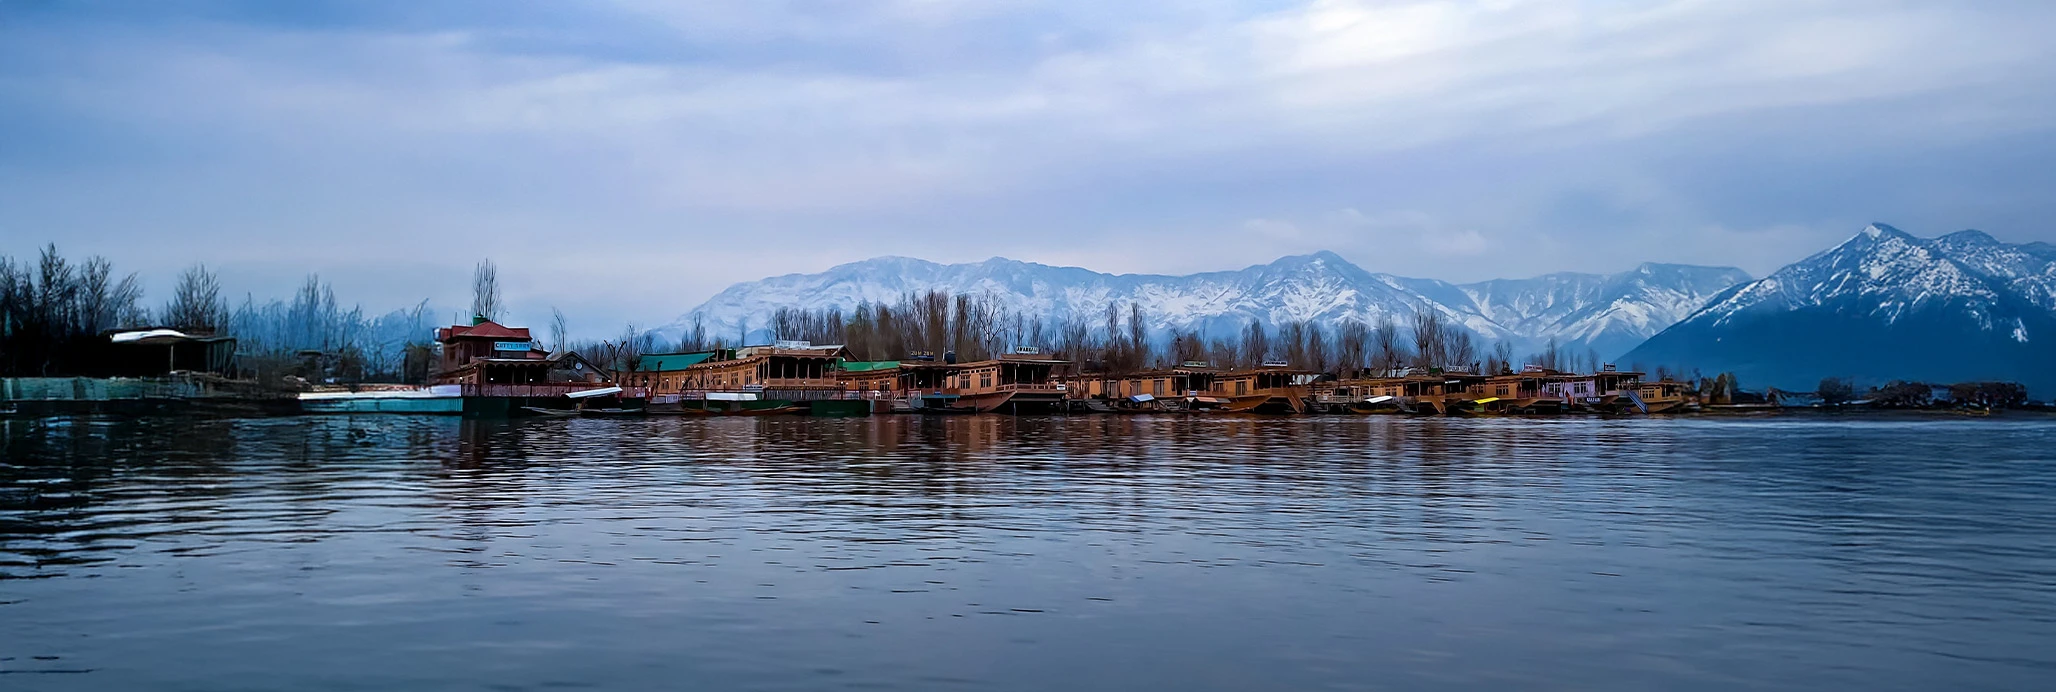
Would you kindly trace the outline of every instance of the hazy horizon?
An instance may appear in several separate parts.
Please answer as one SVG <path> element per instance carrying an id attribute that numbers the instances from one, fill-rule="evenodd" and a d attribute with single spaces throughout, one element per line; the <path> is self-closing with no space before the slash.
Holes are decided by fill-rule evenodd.
<path id="1" fill-rule="evenodd" d="M 332 281 L 341 299 L 372 309 L 467 303 L 470 267 L 488 257 L 499 264 L 513 318 L 537 326 L 558 306 L 584 335 L 668 321 L 733 283 L 895 254 L 951 264 L 997 257 L 1116 273 L 1182 274 L 1230 270 L 1327 249 L 1370 271 L 1462 282 L 1572 271 L 1611 274 L 1645 262 L 1735 266 L 1759 277 L 1882 220 L 1925 238 L 1974 227 L 2010 242 L 2056 241 L 2055 171 L 2056 51 L 2036 35 L 2056 14 L 2047 3 L 1810 2 L 1386 2 L 1026 3 L 905 0 L 856 7 L 765 2 L 547 4 L 155 3 L 78 8 L 0 3 L 0 240 L 0 254 L 30 255 L 50 241 L 74 259 L 96 254 L 144 277 L 155 306 L 184 265 L 209 263 L 231 296 L 285 297 L 310 272 Z"/>

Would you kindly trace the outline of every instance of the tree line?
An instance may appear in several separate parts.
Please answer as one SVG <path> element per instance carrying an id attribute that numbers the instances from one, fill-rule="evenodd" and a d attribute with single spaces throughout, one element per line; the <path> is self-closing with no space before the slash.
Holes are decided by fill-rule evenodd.
<path id="1" fill-rule="evenodd" d="M 1431 307 L 1421 306 L 1403 321 L 1391 315 L 1329 327 L 1310 321 L 1285 322 L 1272 328 L 1255 319 L 1225 334 L 1155 327 L 1140 303 L 1108 303 L 1101 312 L 1056 318 L 1012 309 L 994 295 L 931 291 L 906 293 L 893 301 L 860 303 L 854 310 L 778 308 L 755 323 L 777 338 L 848 345 L 856 358 L 899 361 L 923 353 L 939 359 L 980 360 L 1025 347 L 1070 362 L 1070 370 L 1123 373 L 1200 361 L 1216 368 L 1247 368 L 1275 362 L 1306 370 L 1356 376 L 1408 368 L 1441 368 L 1496 373 L 1531 364 L 1558 370 L 1598 369 L 1598 355 L 1588 351 L 1582 360 L 1551 342 L 1543 351 L 1516 357 L 1509 341 L 1484 346 L 1471 330 Z M 267 379 L 280 374 L 341 381 L 423 381 L 434 353 L 431 330 L 437 323 L 424 300 L 407 308 L 374 315 L 338 299 L 332 284 L 310 274 L 289 299 L 261 300 L 248 293 L 232 308 L 216 274 L 200 263 L 182 271 L 163 305 L 149 309 L 136 274 L 118 274 L 104 257 L 68 261 L 51 244 L 32 261 L 0 256 L 0 375 L 59 375 L 80 372 L 81 344 L 114 329 L 166 327 L 197 335 L 229 335 L 238 339 L 239 361 L 247 374 Z M 572 340 L 567 316 L 553 308 L 546 346 L 553 351 L 575 351 L 604 369 L 633 370 L 641 355 L 668 351 L 695 352 L 744 346 L 754 326 L 747 320 L 732 333 L 714 333 L 696 319 L 674 343 L 630 324 L 613 338 Z M 471 314 L 498 321 L 505 313 L 496 267 L 489 259 L 475 266 Z"/>
<path id="2" fill-rule="evenodd" d="M 1025 348 L 1069 362 L 1068 369 L 1119 374 L 1196 362 L 1217 368 L 1250 368 L 1269 363 L 1352 378 L 1410 368 L 1499 373 L 1532 364 L 1559 370 L 1599 369 L 1598 353 L 1573 354 L 1552 340 L 1543 351 L 1517 357 L 1512 343 L 1501 340 L 1485 348 L 1471 330 L 1431 307 L 1421 306 L 1403 321 L 1385 314 L 1370 322 L 1351 320 L 1331 329 L 1312 321 L 1289 321 L 1272 328 L 1254 319 L 1228 334 L 1208 334 L 1196 329 L 1157 329 L 1140 303 L 1110 303 L 1094 315 L 1074 314 L 1057 319 L 1012 309 L 993 294 L 909 292 L 890 302 L 863 302 L 847 313 L 834 307 L 811 310 L 781 306 L 759 320 L 747 320 L 732 334 L 711 333 L 702 316 L 695 316 L 673 349 L 679 352 L 698 352 L 739 346 L 758 329 L 777 339 L 844 345 L 861 360 L 903 360 L 921 354 L 970 362 Z M 625 349 L 648 354 L 661 345 L 630 328 L 621 338 L 604 343 L 608 357 Z"/>
<path id="3" fill-rule="evenodd" d="M 261 300 L 248 293 L 232 308 L 216 274 L 201 263 L 180 272 L 166 300 L 154 309 L 148 305 L 137 273 L 118 274 L 107 259 L 96 256 L 76 261 L 65 258 L 52 243 L 31 260 L 0 255 L 0 376 L 62 376 L 91 371 L 94 365 L 81 359 L 92 357 L 108 331 L 166 327 L 196 336 L 235 336 L 239 364 L 248 376 L 288 375 L 352 381 L 415 380 L 425 376 L 428 355 L 432 353 L 426 302 L 380 315 L 369 315 L 358 305 L 342 306 L 330 284 L 311 274 L 290 299 Z"/>

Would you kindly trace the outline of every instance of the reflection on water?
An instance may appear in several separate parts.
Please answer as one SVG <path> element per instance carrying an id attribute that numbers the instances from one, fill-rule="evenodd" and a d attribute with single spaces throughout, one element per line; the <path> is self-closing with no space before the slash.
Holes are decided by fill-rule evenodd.
<path id="1" fill-rule="evenodd" d="M 838 420 L 804 418 L 486 421 L 391 417 L 248 420 L 0 419 L 0 686 L 9 689 L 818 689 L 834 687 L 1010 689 L 1399 689 L 1492 687 L 1608 689 L 2040 689 L 2056 672 L 2056 429 L 2047 419 L 1485 420 L 901 416 Z"/>

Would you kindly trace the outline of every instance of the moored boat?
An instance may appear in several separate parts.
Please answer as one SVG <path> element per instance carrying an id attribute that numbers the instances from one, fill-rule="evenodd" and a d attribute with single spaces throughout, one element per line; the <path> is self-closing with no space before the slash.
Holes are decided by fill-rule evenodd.
<path id="1" fill-rule="evenodd" d="M 416 387 L 396 386 L 373 386 L 354 389 L 331 389 L 300 393 L 297 397 L 301 412 L 315 414 L 357 414 L 361 413 L 440 414 L 455 415 L 464 413 L 463 387 L 456 385 L 436 385 Z"/>

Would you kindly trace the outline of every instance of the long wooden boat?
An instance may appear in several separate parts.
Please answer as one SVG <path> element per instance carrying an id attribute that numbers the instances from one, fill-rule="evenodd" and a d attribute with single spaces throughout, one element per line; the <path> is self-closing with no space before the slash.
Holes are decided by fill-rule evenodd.
<path id="1" fill-rule="evenodd" d="M 807 411 L 806 407 L 786 402 L 773 405 L 754 407 L 712 408 L 687 407 L 661 412 L 680 415 L 695 416 L 767 416 L 803 413 Z"/>
<path id="2" fill-rule="evenodd" d="M 302 412 L 321 414 L 389 413 L 414 414 L 462 414 L 464 410 L 462 387 L 457 385 L 436 385 L 438 386 L 370 389 L 355 391 L 318 391 L 300 393 L 297 398 Z"/>
<path id="3" fill-rule="evenodd" d="M 587 408 L 576 411 L 578 415 L 594 417 L 625 417 L 646 416 L 650 412 L 644 408 Z"/>

